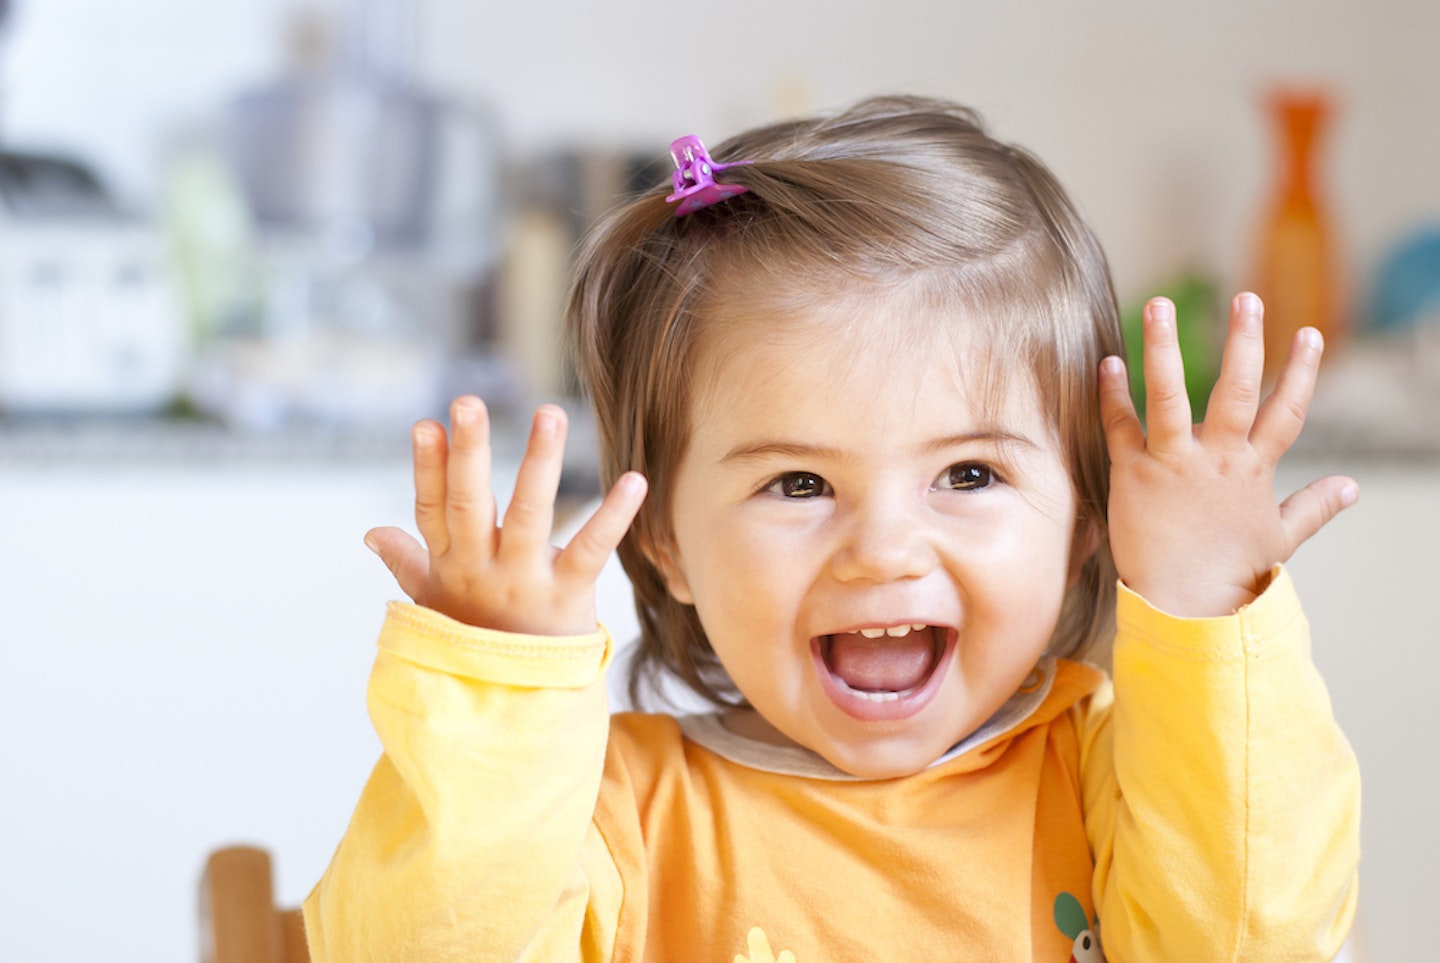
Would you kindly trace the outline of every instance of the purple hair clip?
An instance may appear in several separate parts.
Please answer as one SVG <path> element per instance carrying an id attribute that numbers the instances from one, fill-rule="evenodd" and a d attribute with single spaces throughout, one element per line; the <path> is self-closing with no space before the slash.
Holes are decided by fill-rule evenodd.
<path id="1" fill-rule="evenodd" d="M 746 192 L 748 188 L 741 185 L 716 183 L 713 174 L 731 167 L 753 163 L 749 159 L 720 165 L 712 160 L 700 139 L 693 135 L 686 135 L 672 142 L 670 150 L 676 169 L 672 178 L 674 190 L 666 199 L 670 203 L 679 202 L 675 210 L 675 216 L 680 217 Z"/>

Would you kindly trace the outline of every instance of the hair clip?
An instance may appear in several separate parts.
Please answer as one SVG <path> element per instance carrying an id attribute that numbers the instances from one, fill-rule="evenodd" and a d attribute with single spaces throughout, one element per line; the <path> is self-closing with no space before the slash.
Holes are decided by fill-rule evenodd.
<path id="1" fill-rule="evenodd" d="M 670 152 L 677 169 L 672 176 L 674 192 L 665 199 L 671 203 L 679 202 L 674 214 L 678 218 L 746 192 L 750 189 L 742 185 L 716 183 L 713 174 L 731 167 L 753 163 L 748 160 L 719 164 L 712 160 L 700 139 L 693 135 L 685 135 L 672 142 Z"/>

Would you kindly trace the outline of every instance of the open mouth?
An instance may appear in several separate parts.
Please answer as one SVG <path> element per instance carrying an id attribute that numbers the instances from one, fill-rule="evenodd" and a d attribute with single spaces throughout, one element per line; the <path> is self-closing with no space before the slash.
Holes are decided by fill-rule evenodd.
<path id="1" fill-rule="evenodd" d="M 867 720 L 901 718 L 919 710 L 929 699 L 943 674 L 940 669 L 948 660 L 953 649 L 950 629 L 916 622 L 880 628 L 870 628 L 818 637 L 812 640 L 812 651 L 822 670 L 820 675 L 827 692 L 842 710 L 853 716 Z"/>

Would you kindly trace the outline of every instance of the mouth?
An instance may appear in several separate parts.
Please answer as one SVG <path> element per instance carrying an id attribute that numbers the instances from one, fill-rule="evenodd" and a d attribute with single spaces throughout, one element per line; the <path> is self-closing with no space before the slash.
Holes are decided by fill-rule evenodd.
<path id="1" fill-rule="evenodd" d="M 885 721 L 903 719 L 921 710 L 937 692 L 955 650 L 955 633 L 949 627 L 920 623 L 904 623 L 887 626 L 874 626 L 812 638 L 811 647 L 822 686 L 836 706 L 848 715 L 863 721 Z"/>

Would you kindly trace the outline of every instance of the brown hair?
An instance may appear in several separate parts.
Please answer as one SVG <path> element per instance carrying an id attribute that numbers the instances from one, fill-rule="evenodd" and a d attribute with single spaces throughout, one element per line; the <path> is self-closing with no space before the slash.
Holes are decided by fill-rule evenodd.
<path id="1" fill-rule="evenodd" d="M 839 114 L 762 126 L 713 148 L 716 161 L 753 160 L 723 172 L 718 179 L 747 186 L 750 192 L 678 219 L 667 202 L 668 181 L 610 214 L 591 234 L 580 256 L 565 325 L 580 381 L 596 408 L 604 483 L 633 468 L 649 477 L 651 495 L 618 551 L 635 592 L 641 635 L 629 682 L 632 700 L 667 671 L 717 705 L 737 704 L 739 696 L 711 648 L 693 607 L 674 601 L 655 562 L 670 544 L 670 480 L 688 445 L 697 346 L 712 305 L 764 291 L 767 297 L 819 298 L 837 287 L 860 292 L 919 282 L 934 304 L 965 308 L 990 353 L 986 391 L 994 398 L 1015 369 L 1030 373 L 1062 447 L 1078 499 L 1077 538 L 1091 536 L 1100 543 L 1066 598 L 1049 651 L 1062 657 L 1081 658 L 1107 637 L 1114 599 L 1114 572 L 1104 540 L 1109 468 L 1098 411 L 1096 376 L 1101 357 L 1123 353 L 1116 302 L 1106 261 L 1096 238 L 1051 173 L 1028 152 L 989 137 L 975 113 L 950 102 L 911 97 L 870 98 Z"/>

